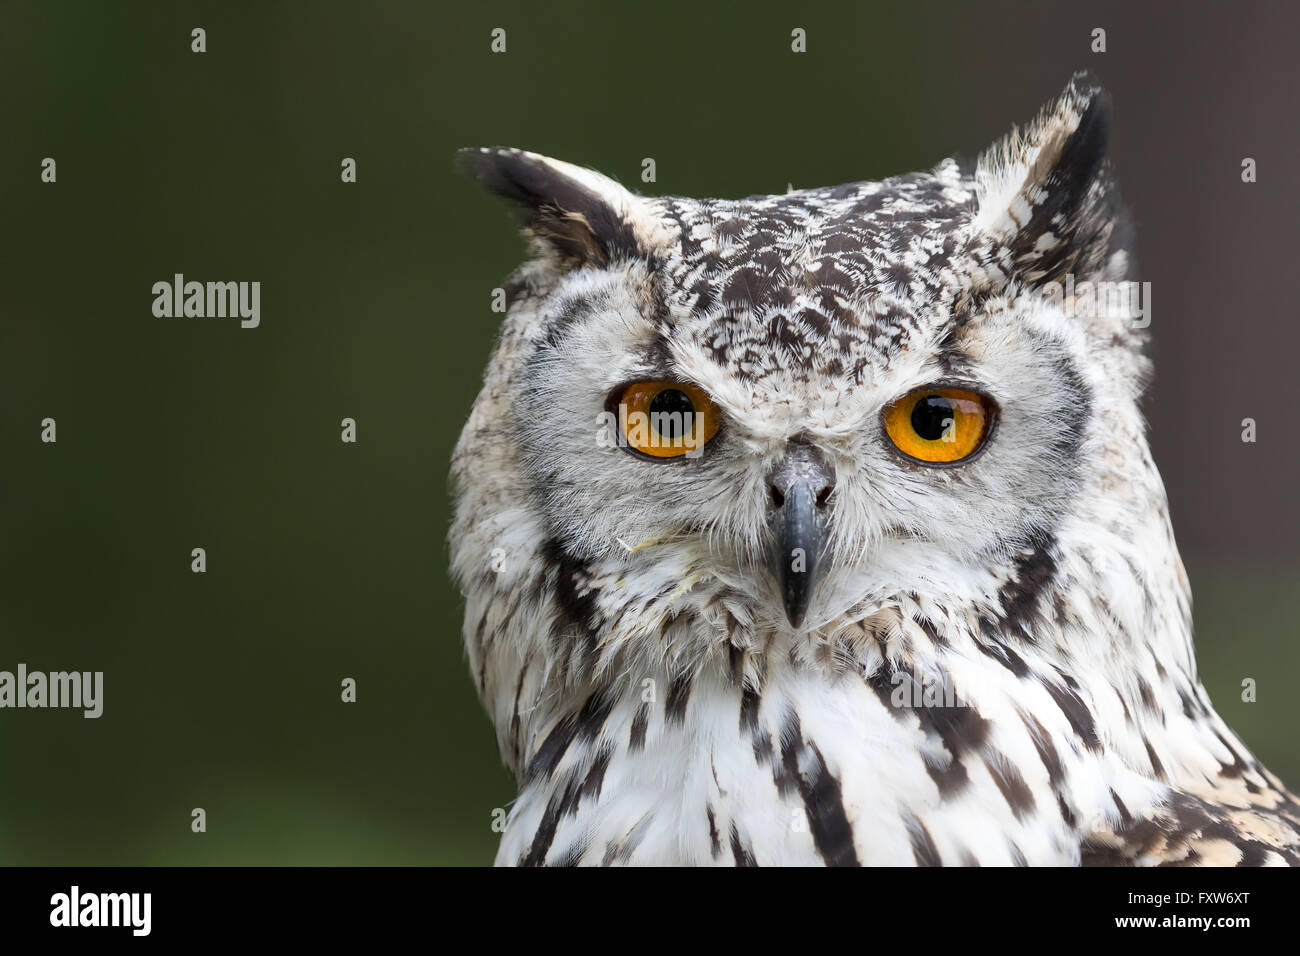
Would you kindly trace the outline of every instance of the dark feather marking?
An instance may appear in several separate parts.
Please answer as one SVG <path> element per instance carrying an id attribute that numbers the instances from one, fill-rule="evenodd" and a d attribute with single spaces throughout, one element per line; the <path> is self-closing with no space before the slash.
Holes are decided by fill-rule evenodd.
<path id="1" fill-rule="evenodd" d="M 979 622 L 982 635 L 988 640 L 976 640 L 976 646 L 981 652 L 1006 668 L 1018 678 L 1022 679 L 1030 674 L 1030 669 L 1022 657 L 1004 643 L 1003 637 L 996 620 L 987 616 L 981 616 Z"/>
<path id="2" fill-rule="evenodd" d="M 829 866 L 860 866 L 854 846 L 852 826 L 848 819 L 843 802 L 842 787 L 837 777 L 829 771 L 822 754 L 815 744 L 810 746 L 815 762 L 812 776 L 801 780 L 801 794 L 817 850 Z"/>
<path id="3" fill-rule="evenodd" d="M 1250 840 L 1240 842 L 1239 847 L 1243 854 L 1237 865 L 1244 867 L 1257 867 L 1263 865 L 1271 848 L 1258 841 Z"/>
<path id="4" fill-rule="evenodd" d="M 534 755 L 527 768 L 527 777 L 532 778 L 542 775 L 549 777 L 553 772 L 577 734 L 576 720 L 573 715 L 565 715 L 554 726 Z"/>
<path id="5" fill-rule="evenodd" d="M 1149 684 L 1141 675 L 1138 675 L 1136 680 L 1139 697 L 1144 708 L 1149 713 L 1156 714 L 1161 713 L 1161 709 Z"/>
<path id="6" fill-rule="evenodd" d="M 575 739 L 580 737 L 587 742 L 593 741 L 601 732 L 612 708 L 612 698 L 606 693 L 599 691 L 589 696 L 576 715 L 566 715 L 558 721 L 536 752 L 528 767 L 527 778 L 532 779 L 540 775 L 550 777 Z"/>
<path id="7" fill-rule="evenodd" d="M 607 867 L 617 863 L 626 863 L 638 847 L 648 831 L 652 818 L 651 814 L 647 813 L 629 831 L 621 841 L 612 841 L 608 844 L 601 865 Z"/>
<path id="8" fill-rule="evenodd" d="M 614 751 L 613 745 L 606 741 L 601 747 L 593 761 L 584 780 L 581 788 L 575 799 L 575 804 L 583 798 L 598 799 L 603 786 L 603 781 Z"/>
<path id="9" fill-rule="evenodd" d="M 683 723 L 692 685 L 690 672 L 684 672 L 670 681 L 665 703 L 665 713 L 667 722 L 671 724 L 679 724 Z"/>
<path id="10" fill-rule="evenodd" d="M 711 849 L 711 855 L 715 860 L 720 856 L 722 848 L 714 810 L 711 804 L 705 806 L 709 828 Z"/>
<path id="11" fill-rule="evenodd" d="M 951 759 L 945 765 L 933 762 L 928 755 L 924 758 L 927 771 L 938 787 L 942 796 L 949 797 L 963 789 L 969 781 L 968 772 L 961 760 L 967 752 L 980 749 L 987 740 L 991 725 L 973 706 L 914 706 L 895 707 L 893 697 L 893 685 L 882 668 L 866 680 L 890 713 L 912 713 L 916 715 L 924 732 L 941 740 Z M 910 669 L 902 666 L 895 669 L 916 685 L 916 678 Z"/>
<path id="12" fill-rule="evenodd" d="M 758 691 L 747 685 L 742 692 L 741 699 L 739 725 L 742 732 L 753 734 L 758 725 L 758 712 L 760 697 Z"/>
<path id="13" fill-rule="evenodd" d="M 985 757 L 985 765 L 998 788 L 1003 795 L 1017 820 L 1032 812 L 1035 806 L 1035 800 L 1031 790 L 1015 767 L 1002 754 L 992 750 Z"/>
<path id="14" fill-rule="evenodd" d="M 1231 778 L 1241 777 L 1249 768 L 1243 758 L 1236 750 L 1223 736 L 1216 728 L 1215 733 L 1220 742 L 1233 758 L 1233 764 L 1221 764 L 1220 776 Z"/>
<path id="15" fill-rule="evenodd" d="M 943 865 L 941 856 L 928 830 L 920 820 L 911 814 L 905 812 L 903 822 L 908 835 L 916 865 L 922 867 L 938 867 Z"/>
<path id="16" fill-rule="evenodd" d="M 529 848 L 520 861 L 520 867 L 536 867 L 544 865 L 546 856 L 554 840 L 559 823 L 568 807 L 575 802 L 580 783 L 572 776 L 562 788 L 557 789 L 549 799 Z"/>
<path id="17" fill-rule="evenodd" d="M 1062 818 L 1066 825 L 1072 828 L 1076 825 L 1076 817 L 1066 801 L 1064 795 L 1058 793 L 1058 807 L 1061 814 Z"/>
<path id="18" fill-rule="evenodd" d="M 1017 559 L 1013 576 L 999 590 L 999 600 L 1003 622 L 1003 634 L 1019 632 L 1032 643 L 1035 638 L 1035 626 L 1041 623 L 1038 607 L 1040 599 L 1050 586 L 1055 576 L 1057 568 L 1055 538 L 1049 538 L 1036 546 L 1033 550 Z"/>
<path id="19" fill-rule="evenodd" d="M 1017 709 L 1018 713 L 1028 730 L 1033 744 L 1043 765 L 1047 771 L 1050 784 L 1057 790 L 1064 777 L 1064 768 L 1049 734 L 1039 721 L 1033 715 Z"/>
<path id="20" fill-rule="evenodd" d="M 729 673 L 732 683 L 738 687 L 743 683 L 745 651 L 733 643 L 728 643 Z"/>
<path id="21" fill-rule="evenodd" d="M 730 829 L 730 844 L 733 856 L 734 864 L 739 867 L 754 867 L 758 865 L 750 849 L 743 844 L 736 824 L 733 822 Z"/>
<path id="22" fill-rule="evenodd" d="M 760 763 L 770 758 L 772 754 L 771 734 L 760 723 L 758 719 L 761 696 L 758 690 L 746 685 L 742 692 L 740 712 L 740 728 L 750 736 L 755 760 Z"/>
<path id="23" fill-rule="evenodd" d="M 969 782 L 969 774 L 963 762 L 955 757 L 950 756 L 946 764 L 933 763 L 931 755 L 925 753 L 923 760 L 927 773 L 935 783 L 942 798 L 947 799 L 960 792 Z"/>
<path id="24" fill-rule="evenodd" d="M 552 793 L 529 850 L 520 862 L 521 866 L 529 867 L 543 865 L 548 851 L 554 840 L 560 820 L 577 813 L 578 807 L 583 799 L 598 799 L 603 785 L 603 780 L 615 748 L 607 742 L 598 751 L 585 775 L 570 773 L 562 786 Z M 567 854 L 557 858 L 555 865 L 572 865 L 572 861 L 566 861 Z M 586 853 L 585 845 L 578 857 Z M 580 733 L 582 728 L 581 719 L 579 725 Z"/>
<path id="25" fill-rule="evenodd" d="M 935 707 L 914 708 L 926 730 L 939 736 L 950 753 L 956 758 L 962 757 L 965 753 L 979 749 L 987 740 L 991 725 L 973 706 Z"/>
<path id="26" fill-rule="evenodd" d="M 555 859 L 551 865 L 555 867 L 577 867 L 588 849 L 588 845 L 580 842 L 572 845 Z"/>
<path id="27" fill-rule="evenodd" d="M 916 622 L 934 645 L 935 647 L 943 649 L 949 647 L 950 643 L 946 637 L 939 631 L 935 623 L 928 618 L 923 616 L 919 616 L 915 618 Z"/>
<path id="28" fill-rule="evenodd" d="M 1144 738 L 1143 740 L 1148 757 L 1151 764 L 1153 774 L 1159 779 L 1165 779 L 1164 768 L 1150 742 Z"/>
<path id="29" fill-rule="evenodd" d="M 1079 695 L 1071 688 L 1062 686 L 1050 680 L 1041 680 L 1043 685 L 1064 715 L 1074 731 L 1090 751 L 1097 752 L 1101 750 L 1101 744 L 1092 715 Z"/>
<path id="30" fill-rule="evenodd" d="M 1086 433 L 1086 425 L 1091 415 L 1093 399 L 1091 389 L 1075 365 L 1069 358 L 1061 355 L 1054 366 L 1061 403 L 1058 409 L 1060 424 L 1053 436 L 1050 446 L 1056 460 L 1069 464 L 1057 474 L 1057 481 L 1062 483 L 1074 481 L 1079 471 L 1079 455 Z"/>
<path id="31" fill-rule="evenodd" d="M 649 704 L 643 702 L 637 710 L 632 722 L 629 740 L 629 753 L 635 753 L 644 748 L 650 712 Z"/>
<path id="32" fill-rule="evenodd" d="M 586 646 L 593 649 L 598 638 L 597 611 L 594 592 L 590 589 L 581 589 L 577 582 L 590 576 L 588 567 L 572 555 L 556 539 L 548 539 L 540 550 L 540 556 L 554 569 L 554 599 L 561 618 L 572 630 L 576 630 Z M 563 638 L 566 629 L 560 629 L 553 635 L 557 638 Z"/>
<path id="33" fill-rule="evenodd" d="M 777 782 L 778 790 L 783 793 L 796 786 L 801 797 L 816 849 L 828 866 L 859 866 L 853 842 L 853 831 L 843 804 L 841 784 L 836 776 L 830 771 L 817 745 L 805 742 L 797 713 L 791 708 L 786 713 L 781 735 L 781 760 L 782 772 Z M 809 766 L 807 773 L 800 771 L 801 762 Z"/>

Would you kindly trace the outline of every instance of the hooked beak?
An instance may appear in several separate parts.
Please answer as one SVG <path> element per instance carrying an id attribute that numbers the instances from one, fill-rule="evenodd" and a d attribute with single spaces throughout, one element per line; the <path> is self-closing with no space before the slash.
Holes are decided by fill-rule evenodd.
<path id="1" fill-rule="evenodd" d="M 804 620 L 820 570 L 822 549 L 829 525 L 827 501 L 835 485 L 834 471 L 811 446 L 792 443 L 783 459 L 769 477 L 770 502 L 768 519 L 774 542 L 773 570 L 781 591 L 782 602 L 788 621 L 797 629 Z"/>

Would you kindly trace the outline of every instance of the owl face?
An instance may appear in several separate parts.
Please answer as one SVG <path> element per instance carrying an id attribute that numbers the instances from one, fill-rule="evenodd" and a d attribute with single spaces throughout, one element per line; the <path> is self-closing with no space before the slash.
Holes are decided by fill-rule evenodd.
<path id="1" fill-rule="evenodd" d="M 1086 463 L 1106 453 L 1108 419 L 1131 414 L 1146 366 L 1126 315 L 1080 316 L 1054 291 L 1062 280 L 1122 282 L 1130 265 L 1118 239 L 1119 205 L 1104 162 L 1106 103 L 1085 78 L 1079 77 L 1026 131 L 1013 133 L 966 172 L 948 160 L 926 174 L 732 201 L 637 197 L 597 174 L 521 151 L 471 151 L 466 162 L 492 188 L 521 204 L 536 255 L 511 288 L 512 309 L 528 317 L 508 383 L 507 421 L 496 422 L 514 450 L 520 475 L 552 539 L 581 561 L 637 575 L 643 591 L 668 595 L 687 581 L 743 601 L 755 625 L 815 629 L 898 592 L 976 599 L 990 582 L 978 572 L 1049 542 L 1076 497 L 1094 492 Z"/>

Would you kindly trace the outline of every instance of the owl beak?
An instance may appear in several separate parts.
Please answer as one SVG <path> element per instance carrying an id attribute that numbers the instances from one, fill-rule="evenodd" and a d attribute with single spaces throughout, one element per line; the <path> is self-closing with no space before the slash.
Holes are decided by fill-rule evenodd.
<path id="1" fill-rule="evenodd" d="M 781 597 L 786 616 L 793 628 L 800 627 L 806 615 L 821 566 L 821 550 L 829 525 L 828 500 L 834 485 L 834 471 L 810 446 L 794 444 L 769 478 L 770 501 L 769 524 L 774 540 L 773 570 L 781 591 Z"/>

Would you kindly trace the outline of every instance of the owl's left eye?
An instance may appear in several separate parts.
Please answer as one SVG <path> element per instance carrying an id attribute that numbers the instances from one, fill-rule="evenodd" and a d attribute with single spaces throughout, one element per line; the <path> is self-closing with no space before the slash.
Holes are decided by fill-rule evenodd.
<path id="1" fill-rule="evenodd" d="M 989 397 L 969 389 L 928 387 L 911 392 L 889 405 L 884 411 L 883 418 L 887 435 L 896 448 L 910 458 L 925 464 L 954 464 L 970 457 L 984 445 L 991 433 L 996 407 Z"/>
<path id="2" fill-rule="evenodd" d="M 656 458 L 674 458 L 697 455 L 718 430 L 720 419 L 718 409 L 703 390 L 690 383 L 667 381 L 650 381 L 629 384 L 612 396 L 611 411 L 617 415 L 620 444 L 641 454 Z"/>

